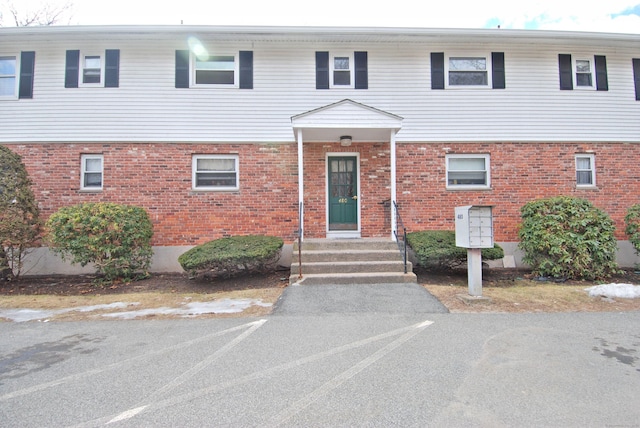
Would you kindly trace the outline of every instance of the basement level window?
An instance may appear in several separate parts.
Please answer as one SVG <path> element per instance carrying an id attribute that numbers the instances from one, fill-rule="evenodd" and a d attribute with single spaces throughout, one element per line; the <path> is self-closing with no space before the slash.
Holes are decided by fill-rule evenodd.
<path id="1" fill-rule="evenodd" d="M 595 187 L 595 156 L 590 154 L 580 154 L 575 156 L 576 162 L 576 186 L 582 188 L 586 188 Z"/>
<path id="2" fill-rule="evenodd" d="M 454 154 L 446 156 L 447 189 L 488 189 L 490 186 L 490 156 L 487 154 Z"/>
<path id="3" fill-rule="evenodd" d="M 239 189 L 239 160 L 238 156 L 232 155 L 194 155 L 192 162 L 192 186 L 194 190 L 234 191 Z"/>
<path id="4" fill-rule="evenodd" d="M 81 160 L 81 190 L 95 191 L 99 191 L 103 189 L 103 155 L 82 155 Z"/>

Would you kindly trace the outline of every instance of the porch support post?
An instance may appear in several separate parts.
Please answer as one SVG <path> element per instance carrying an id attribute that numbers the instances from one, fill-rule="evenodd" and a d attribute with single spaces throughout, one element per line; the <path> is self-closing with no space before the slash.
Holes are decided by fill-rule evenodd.
<path id="1" fill-rule="evenodd" d="M 302 207 L 299 214 L 300 216 L 299 220 L 300 222 L 300 235 L 299 239 L 301 243 L 303 240 L 304 226 L 304 176 L 303 153 L 303 143 L 302 130 L 298 128 L 297 134 L 298 156 L 298 177 L 299 197 L 298 208 Z"/>
<path id="2" fill-rule="evenodd" d="M 395 240 L 395 235 L 394 233 L 397 229 L 397 223 L 395 203 L 396 203 L 396 161 L 396 145 L 395 130 L 391 130 L 390 135 L 390 178 L 391 200 L 391 205 L 390 209 L 391 217 L 391 236 L 392 240 Z"/>

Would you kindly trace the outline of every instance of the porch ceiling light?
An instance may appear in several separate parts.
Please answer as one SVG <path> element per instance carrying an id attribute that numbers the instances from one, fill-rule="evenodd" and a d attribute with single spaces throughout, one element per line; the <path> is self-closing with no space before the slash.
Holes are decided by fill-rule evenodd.
<path id="1" fill-rule="evenodd" d="M 345 147 L 350 146 L 352 142 L 352 137 L 347 135 L 345 136 L 341 136 L 340 139 L 340 144 Z"/>

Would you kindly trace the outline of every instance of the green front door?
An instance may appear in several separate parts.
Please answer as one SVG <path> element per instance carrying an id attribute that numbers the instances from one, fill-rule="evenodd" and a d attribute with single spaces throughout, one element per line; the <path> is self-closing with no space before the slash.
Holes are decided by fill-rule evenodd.
<path id="1" fill-rule="evenodd" d="M 328 162 L 328 168 L 329 218 L 329 231 L 353 231 L 358 230 L 358 211 L 357 158 L 352 156 L 347 157 L 329 157 Z"/>

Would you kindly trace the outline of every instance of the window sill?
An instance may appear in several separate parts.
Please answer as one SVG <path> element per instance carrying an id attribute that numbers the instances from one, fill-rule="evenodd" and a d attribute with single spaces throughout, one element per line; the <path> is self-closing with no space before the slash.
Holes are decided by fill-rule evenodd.
<path id="1" fill-rule="evenodd" d="M 103 189 L 101 188 L 99 189 L 79 189 L 78 192 L 81 193 L 99 193 L 103 192 Z"/>
<path id="2" fill-rule="evenodd" d="M 493 190 L 491 187 L 487 186 L 447 186 L 446 189 L 448 191 L 489 191 Z"/>

